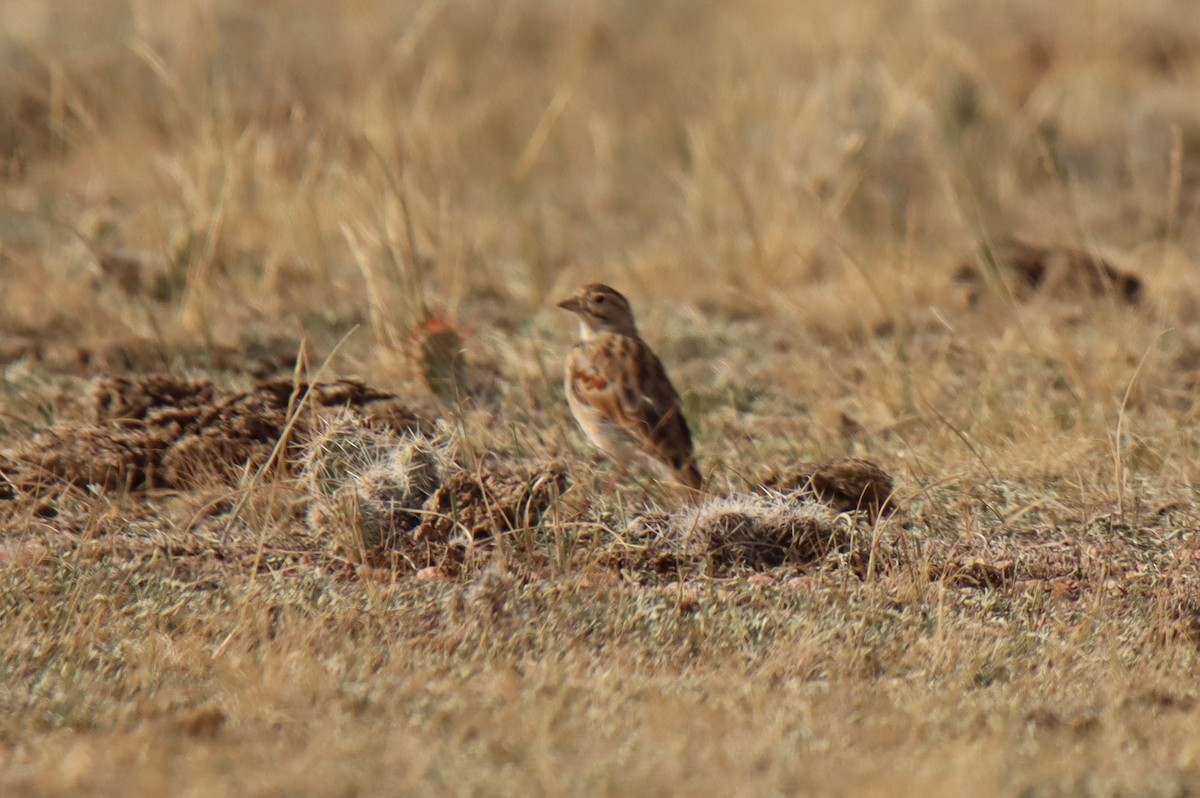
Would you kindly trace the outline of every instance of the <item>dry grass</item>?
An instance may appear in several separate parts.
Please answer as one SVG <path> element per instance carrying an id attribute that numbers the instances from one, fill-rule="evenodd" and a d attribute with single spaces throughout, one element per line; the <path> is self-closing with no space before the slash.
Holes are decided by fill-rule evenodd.
<path id="1" fill-rule="evenodd" d="M 1185 0 L 895 4 L 758 0 L 747 3 L 311 2 L 0 2 L 0 779 L 4 795 L 778 794 L 1185 795 L 1200 791 L 1200 527 L 1197 405 L 1200 291 L 1200 18 Z M 557 375 L 573 327 L 549 300 L 592 279 L 620 286 L 681 389 L 713 498 L 691 508 L 635 473 L 613 488 L 614 470 L 587 447 L 568 416 Z"/>

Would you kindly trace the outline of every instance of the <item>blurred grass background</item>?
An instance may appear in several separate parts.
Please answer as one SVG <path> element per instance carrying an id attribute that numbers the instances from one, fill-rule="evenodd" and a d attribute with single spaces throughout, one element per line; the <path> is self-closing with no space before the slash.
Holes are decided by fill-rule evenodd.
<path id="1" fill-rule="evenodd" d="M 920 794 L 1184 795 L 1200 787 L 1192 637 L 1195 486 L 1200 473 L 1196 412 L 1200 293 L 1200 15 L 1189 0 L 826 1 L 447 0 L 428 2 L 0 0 L 0 433 L 18 442 L 70 410 L 81 377 L 118 372 L 205 371 L 235 384 L 293 359 L 303 338 L 318 364 L 357 325 L 328 370 L 425 399 L 413 335 L 432 320 L 462 332 L 473 379 L 486 385 L 488 409 L 455 421 L 472 447 L 516 459 L 560 455 L 589 462 L 557 384 L 574 325 L 551 302 L 584 282 L 603 280 L 626 292 L 682 393 L 713 488 L 741 488 L 756 471 L 801 459 L 867 455 L 896 475 L 917 529 L 953 540 L 1030 539 L 1029 559 L 1060 538 L 1095 541 L 1089 574 L 1104 571 L 1106 536 L 1170 533 L 1181 552 L 1171 566 L 1128 566 L 1129 604 L 1111 601 L 1102 577 L 1068 601 L 1011 590 L 964 593 L 931 575 L 930 585 L 856 583 L 844 573 L 820 574 L 798 592 L 739 583 L 648 589 L 594 585 L 594 575 L 499 587 L 502 615 L 442 613 L 466 587 L 344 580 L 335 567 L 290 582 L 230 568 L 192 605 L 143 553 L 106 538 L 28 555 L 39 526 L 7 528 L 0 552 L 13 639 L 21 641 L 0 694 L 0 761 L 16 794 L 385 794 L 394 784 L 418 792 L 830 794 Z M 988 251 L 1009 238 L 1105 257 L 1144 284 L 1137 306 L 1070 287 L 1020 297 L 993 275 L 974 297 L 957 277 L 964 263 L 990 276 Z M 180 524 L 212 497 L 194 495 L 162 509 L 158 525 Z M 97 497 L 87 530 L 130 511 L 125 497 Z"/>

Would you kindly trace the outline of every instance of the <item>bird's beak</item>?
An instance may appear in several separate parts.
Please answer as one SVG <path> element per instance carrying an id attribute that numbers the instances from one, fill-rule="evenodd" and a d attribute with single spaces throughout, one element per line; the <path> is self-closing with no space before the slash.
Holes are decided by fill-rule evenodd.
<path id="1" fill-rule="evenodd" d="M 557 302 L 557 307 L 573 312 L 578 313 L 582 308 L 582 304 L 581 299 L 577 296 L 572 296 L 558 303 Z"/>

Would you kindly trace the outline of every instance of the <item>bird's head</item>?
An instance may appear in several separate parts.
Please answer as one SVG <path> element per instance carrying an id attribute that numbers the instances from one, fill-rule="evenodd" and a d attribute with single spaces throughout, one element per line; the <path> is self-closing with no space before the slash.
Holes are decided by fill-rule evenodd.
<path id="1" fill-rule="evenodd" d="M 558 303 L 558 307 L 571 311 L 579 317 L 585 337 L 603 332 L 625 335 L 637 335 L 634 317 L 628 301 L 622 294 L 609 286 L 597 283 L 585 286 L 568 298 Z"/>

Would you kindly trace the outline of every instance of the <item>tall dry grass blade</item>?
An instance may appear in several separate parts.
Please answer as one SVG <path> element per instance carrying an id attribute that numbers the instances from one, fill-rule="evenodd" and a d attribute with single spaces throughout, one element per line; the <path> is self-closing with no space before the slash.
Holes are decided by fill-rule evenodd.
<path id="1" fill-rule="evenodd" d="M 1173 331 L 1169 328 L 1159 332 L 1145 350 L 1127 383 L 1119 409 L 1115 431 L 1109 436 L 1113 462 L 1115 487 L 1117 492 L 1118 515 L 1125 519 L 1126 503 L 1126 484 L 1123 451 L 1123 429 L 1128 402 L 1134 385 L 1150 354 L 1166 334 Z"/>
<path id="2" fill-rule="evenodd" d="M 237 521 L 253 490 L 266 472 L 276 465 L 286 443 L 309 399 L 312 395 L 311 384 L 319 380 L 342 346 L 358 328 L 357 324 L 344 334 L 312 376 L 310 387 L 299 400 L 295 402 L 294 409 L 290 414 L 277 442 L 268 457 L 249 479 L 248 483 L 243 486 L 238 500 L 230 512 L 222 533 L 222 541 L 226 543 L 229 534 Z M 296 371 L 298 376 L 300 368 L 300 361 L 298 357 Z M 257 573 L 257 559 L 255 572 Z M 301 352 L 305 351 L 302 345 Z"/>

